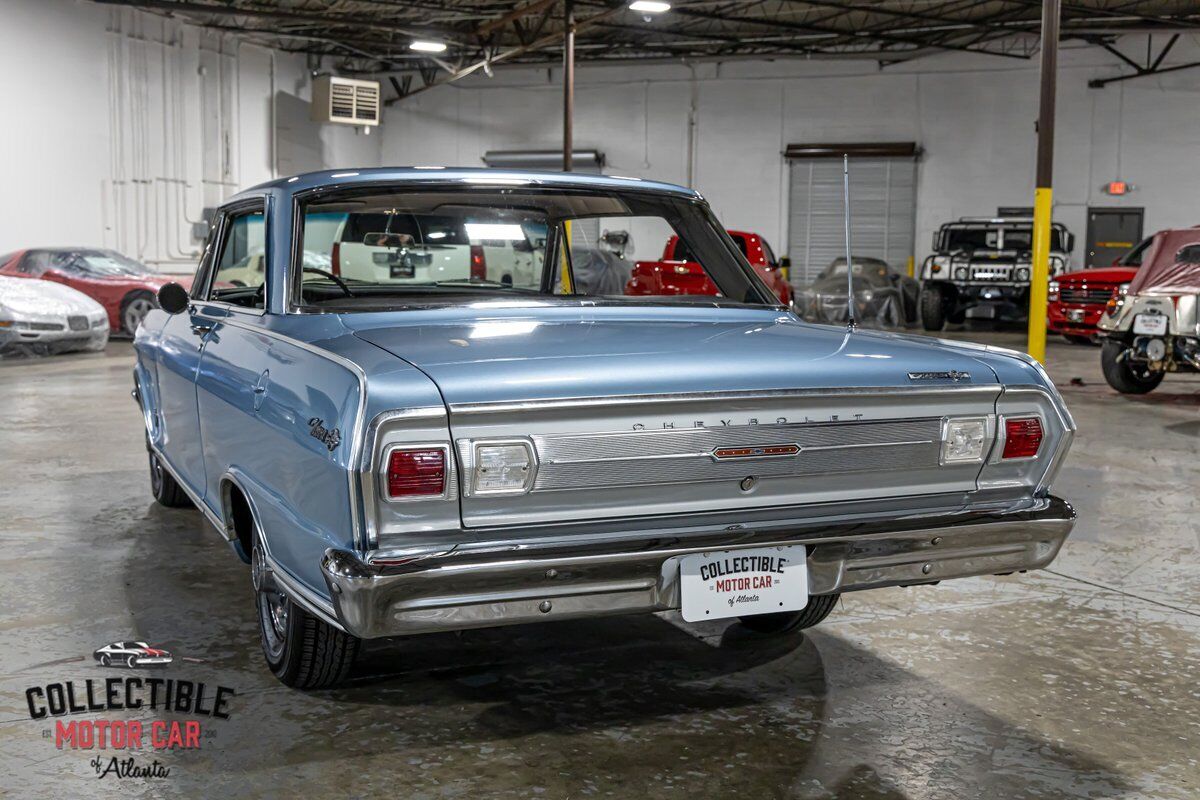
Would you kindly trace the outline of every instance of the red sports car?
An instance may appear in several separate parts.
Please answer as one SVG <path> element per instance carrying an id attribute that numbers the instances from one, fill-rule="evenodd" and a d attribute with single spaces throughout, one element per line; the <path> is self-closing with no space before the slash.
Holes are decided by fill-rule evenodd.
<path id="1" fill-rule="evenodd" d="M 1068 341 L 1078 344 L 1086 344 L 1093 341 L 1098 332 L 1097 324 L 1114 289 L 1133 280 L 1142 261 L 1143 255 L 1154 237 L 1148 237 L 1124 255 L 1114 261 L 1111 267 L 1094 268 L 1065 273 L 1050 281 L 1048 294 L 1047 327 L 1050 332 L 1062 334 Z"/>
<path id="2" fill-rule="evenodd" d="M 717 288 L 676 235 L 667 241 L 661 261 L 640 261 L 635 264 L 632 275 L 625 288 L 625 295 L 652 295 L 717 294 Z M 784 304 L 790 305 L 792 301 L 792 288 L 782 274 L 779 262 L 765 239 L 759 234 L 731 230 L 727 232 L 759 276 Z"/>
<path id="3" fill-rule="evenodd" d="M 139 263 L 113 251 L 93 248 L 40 248 L 19 251 L 0 258 L 0 275 L 50 280 L 67 285 L 91 297 L 105 307 L 111 330 L 132 336 L 144 316 L 157 305 L 157 291 L 163 284 L 174 281 L 190 287 L 191 276 L 164 276 Z"/>

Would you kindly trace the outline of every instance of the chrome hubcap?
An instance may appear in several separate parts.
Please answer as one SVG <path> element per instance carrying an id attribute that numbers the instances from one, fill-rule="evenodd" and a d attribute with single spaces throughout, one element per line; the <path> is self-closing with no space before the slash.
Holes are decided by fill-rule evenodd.
<path id="1" fill-rule="evenodd" d="M 286 596 L 276 589 L 260 547 L 255 546 L 251 552 L 251 576 L 253 585 L 257 595 L 261 626 L 266 649 L 272 658 L 277 658 L 282 652 L 287 631 L 289 604 Z"/>

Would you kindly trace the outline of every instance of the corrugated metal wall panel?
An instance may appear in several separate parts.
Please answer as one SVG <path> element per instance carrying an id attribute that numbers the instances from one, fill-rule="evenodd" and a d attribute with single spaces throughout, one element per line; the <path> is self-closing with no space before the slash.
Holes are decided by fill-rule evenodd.
<path id="1" fill-rule="evenodd" d="M 905 272 L 909 258 L 914 254 L 916 163 L 914 158 L 859 158 L 850 163 L 851 232 L 853 255 L 882 258 L 900 272 Z M 790 159 L 789 255 L 791 259 L 791 282 L 798 287 L 809 282 L 834 259 L 844 255 L 842 164 L 840 158 Z"/>

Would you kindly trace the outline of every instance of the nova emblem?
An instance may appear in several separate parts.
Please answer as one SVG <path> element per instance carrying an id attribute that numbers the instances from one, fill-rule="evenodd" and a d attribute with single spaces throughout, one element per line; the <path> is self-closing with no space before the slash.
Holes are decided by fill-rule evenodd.
<path id="1" fill-rule="evenodd" d="M 947 371 L 935 371 L 913 372 L 907 373 L 908 378 L 913 381 L 930 380 L 948 380 L 956 382 L 970 380 L 970 373 L 956 370 L 951 370 Z"/>
<path id="2" fill-rule="evenodd" d="M 340 443 L 340 431 L 337 427 L 331 430 L 324 427 L 323 422 L 320 418 L 313 417 L 308 422 L 310 429 L 310 435 L 323 443 L 331 453 Z"/>
<path id="3" fill-rule="evenodd" d="M 781 444 L 776 445 L 733 447 L 726 447 L 718 448 L 712 451 L 712 457 L 717 460 L 726 460 L 765 457 L 784 457 L 797 455 L 802 450 L 797 444 Z"/>

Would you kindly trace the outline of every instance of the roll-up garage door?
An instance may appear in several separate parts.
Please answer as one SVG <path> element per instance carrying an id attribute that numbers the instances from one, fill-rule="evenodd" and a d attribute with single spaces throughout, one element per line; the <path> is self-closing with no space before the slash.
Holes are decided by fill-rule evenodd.
<path id="1" fill-rule="evenodd" d="M 798 287 L 809 282 L 836 258 L 845 256 L 845 242 L 843 220 L 843 165 L 841 153 L 850 150 L 850 196 L 852 252 L 854 256 L 881 258 L 902 274 L 907 272 L 909 258 L 914 255 L 916 168 L 917 150 L 914 144 L 876 146 L 855 145 L 862 153 L 856 155 L 855 149 L 833 145 L 790 145 L 787 152 L 790 167 L 789 243 L 788 254 L 791 260 L 791 283 Z M 897 155 L 880 155 L 890 149 L 897 150 Z"/>

